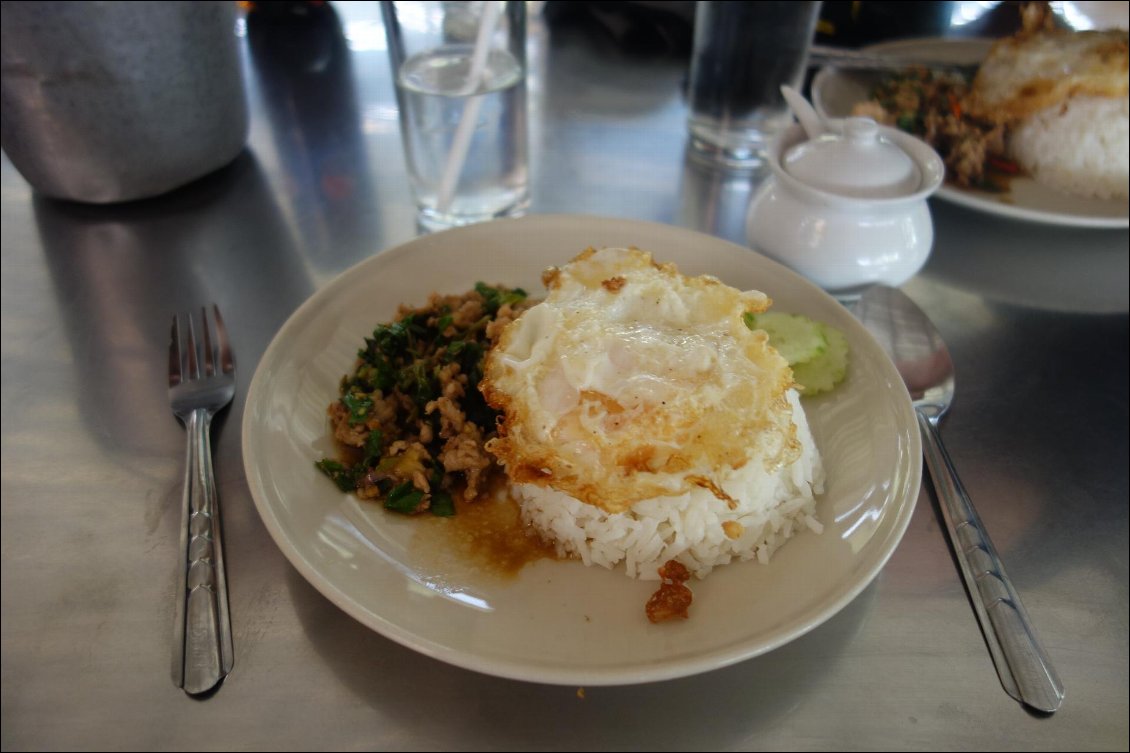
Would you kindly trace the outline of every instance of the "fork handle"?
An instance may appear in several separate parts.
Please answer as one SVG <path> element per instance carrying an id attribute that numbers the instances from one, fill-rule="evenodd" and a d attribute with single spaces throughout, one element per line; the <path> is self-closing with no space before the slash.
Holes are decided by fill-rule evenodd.
<path id="1" fill-rule="evenodd" d="M 234 660 L 224 560 L 220 512 L 213 471 L 210 441 L 211 414 L 206 409 L 197 409 L 188 415 L 185 422 L 188 439 L 181 526 L 181 562 L 174 645 L 173 681 L 191 695 L 202 693 L 214 687 L 230 672 Z"/>
<path id="2" fill-rule="evenodd" d="M 1058 711 L 1064 696 L 1063 686 L 1038 638 L 1019 596 L 1005 572 L 1003 565 L 959 477 L 934 423 L 923 410 L 917 408 L 916 413 L 921 431 L 925 458 L 937 493 L 950 540 L 977 617 L 1003 687 L 1010 696 L 1035 709 L 1048 713 Z"/>

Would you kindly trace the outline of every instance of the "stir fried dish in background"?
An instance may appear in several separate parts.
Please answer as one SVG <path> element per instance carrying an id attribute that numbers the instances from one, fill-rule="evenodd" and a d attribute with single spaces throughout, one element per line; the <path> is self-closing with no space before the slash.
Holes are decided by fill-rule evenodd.
<path id="1" fill-rule="evenodd" d="M 947 180 L 960 186 L 993 191 L 1007 190 L 1007 178 L 1020 170 L 1006 155 L 1004 123 L 972 117 L 963 106 L 970 84 L 961 76 L 918 67 L 887 77 L 873 89 L 870 101 L 856 105 L 852 115 L 869 117 L 920 137 L 937 150 L 944 160 L 947 171 Z"/>

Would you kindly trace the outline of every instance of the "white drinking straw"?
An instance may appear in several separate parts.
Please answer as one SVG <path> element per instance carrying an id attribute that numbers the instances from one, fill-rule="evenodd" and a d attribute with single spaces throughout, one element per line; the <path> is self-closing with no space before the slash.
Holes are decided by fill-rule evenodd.
<path id="1" fill-rule="evenodd" d="M 483 99 L 483 95 L 473 95 L 466 101 L 445 165 L 437 197 L 437 212 L 444 215 L 450 208 L 457 182 L 462 172 Z M 489 2 L 485 5 L 472 56 L 471 64 L 467 79 L 457 96 L 467 96 L 479 88 L 489 52 L 489 44 L 500 15 L 503 2 Z"/>

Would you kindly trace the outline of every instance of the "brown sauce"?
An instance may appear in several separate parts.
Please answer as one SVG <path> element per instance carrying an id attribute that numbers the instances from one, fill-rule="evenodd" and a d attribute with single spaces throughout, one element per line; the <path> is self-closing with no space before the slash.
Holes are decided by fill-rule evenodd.
<path id="1" fill-rule="evenodd" d="M 427 536 L 429 548 L 435 546 L 482 571 L 493 575 L 513 577 L 526 565 L 541 559 L 560 559 L 554 546 L 545 542 L 533 529 L 521 520 L 519 504 L 507 491 L 499 473 L 499 480 L 494 481 L 487 492 L 472 502 L 456 499 L 456 515 L 449 517 L 421 516 L 422 529 L 420 535 Z"/>
<path id="2" fill-rule="evenodd" d="M 561 559 L 554 545 L 547 543 L 529 526 L 523 523 L 518 502 L 509 494 L 504 473 L 495 467 L 484 491 L 473 501 L 465 501 L 461 493 L 453 494 L 457 514 L 449 517 L 439 517 L 427 512 L 412 516 L 422 529 L 418 534 L 426 539 L 416 543 L 432 555 L 441 551 L 445 558 L 454 557 L 459 563 L 475 566 L 479 571 L 498 576 L 513 577 L 526 565 L 541 559 Z M 335 441 L 337 458 L 344 464 L 351 465 L 362 460 L 363 450 Z M 382 499 L 362 500 L 368 504 L 382 506 Z M 383 511 L 387 515 L 400 515 L 395 512 Z"/>

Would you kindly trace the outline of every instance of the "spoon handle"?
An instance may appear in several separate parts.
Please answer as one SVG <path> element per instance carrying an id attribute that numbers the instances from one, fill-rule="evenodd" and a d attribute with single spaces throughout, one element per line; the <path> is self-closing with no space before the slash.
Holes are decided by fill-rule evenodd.
<path id="1" fill-rule="evenodd" d="M 922 409 L 915 409 L 923 441 L 924 456 L 937 493 L 951 543 L 983 633 L 1003 687 L 1010 696 L 1034 709 L 1048 713 L 1058 711 L 1064 696 L 1063 686 L 1039 640 L 1026 612 L 970 499 L 943 444 L 936 426 Z"/>

